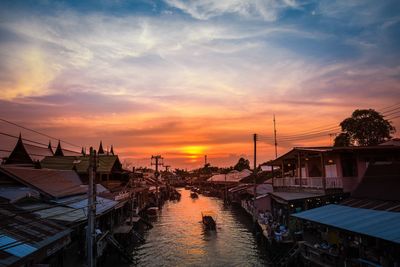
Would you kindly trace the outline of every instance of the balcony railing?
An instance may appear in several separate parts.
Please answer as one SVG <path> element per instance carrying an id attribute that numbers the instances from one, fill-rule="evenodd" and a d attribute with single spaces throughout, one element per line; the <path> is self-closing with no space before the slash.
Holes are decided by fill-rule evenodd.
<path id="1" fill-rule="evenodd" d="M 322 189 L 324 184 L 324 178 L 325 180 L 325 189 L 343 188 L 342 178 L 338 177 L 325 177 L 327 178 L 320 177 L 302 177 L 304 178 L 296 177 L 285 177 L 283 178 L 274 178 L 273 181 L 273 186 L 278 187 L 298 187 L 311 188 Z"/>

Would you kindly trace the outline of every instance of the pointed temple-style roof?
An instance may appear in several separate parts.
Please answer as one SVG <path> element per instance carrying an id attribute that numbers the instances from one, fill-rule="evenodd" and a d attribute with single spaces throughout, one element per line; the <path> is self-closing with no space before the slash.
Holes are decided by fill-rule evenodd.
<path id="1" fill-rule="evenodd" d="M 104 151 L 102 143 L 102 141 L 100 141 L 100 146 L 99 147 L 98 154 L 105 154 Z"/>
<path id="2" fill-rule="evenodd" d="M 20 132 L 19 137 L 17 143 L 10 155 L 7 159 L 5 163 L 6 164 L 33 164 L 33 160 L 30 158 L 28 153 L 24 146 L 22 139 L 21 133 Z"/>
<path id="3" fill-rule="evenodd" d="M 56 150 L 54 154 L 54 156 L 64 156 L 63 150 L 62 150 L 60 141 L 59 139 L 58 144 Z"/>
<path id="4" fill-rule="evenodd" d="M 49 142 L 48 147 L 50 151 L 54 154 L 54 152 L 52 148 L 51 142 L 49 139 Z"/>
<path id="5" fill-rule="evenodd" d="M 82 152 L 78 152 L 70 150 L 64 149 L 61 146 L 61 144 L 59 140 L 55 153 L 54 151 L 54 156 L 81 156 L 82 154 Z"/>
<path id="6" fill-rule="evenodd" d="M 53 156 L 52 150 L 47 147 L 43 147 L 35 145 L 24 143 L 21 134 L 20 135 L 17 142 L 15 147 L 6 160 L 4 164 L 24 164 L 31 165 L 47 156 Z"/>
<path id="7" fill-rule="evenodd" d="M 113 155 L 114 155 L 113 146 L 114 145 L 111 145 L 110 154 Z"/>

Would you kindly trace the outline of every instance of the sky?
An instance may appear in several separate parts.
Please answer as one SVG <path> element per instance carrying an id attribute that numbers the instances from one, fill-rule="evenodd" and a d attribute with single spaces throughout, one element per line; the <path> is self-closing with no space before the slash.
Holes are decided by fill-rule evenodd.
<path id="1" fill-rule="evenodd" d="M 70 143 L 62 143 L 65 147 L 79 151 L 81 146 L 97 148 L 101 139 L 106 149 L 112 145 L 126 166 L 149 166 L 151 155 L 162 155 L 166 164 L 176 168 L 195 168 L 204 165 L 204 154 L 212 165 L 227 166 L 235 164 L 240 157 L 253 158 L 252 133 L 259 133 L 258 162 L 275 158 L 273 143 L 273 117 L 275 113 L 279 155 L 296 146 L 332 145 L 332 134 L 340 132 L 336 126 L 357 108 L 372 108 L 382 112 L 400 132 L 400 121 L 396 104 L 400 103 L 400 6 L 397 0 L 391 1 L 362 0 L 358 1 L 234 0 L 163 0 L 29 1 L 0 1 L 0 118 L 16 123 Z M 22 131 L 23 137 L 47 144 L 48 138 L 0 121 L 0 132 L 17 135 Z M 0 149 L 12 149 L 15 139 L 2 135 L 0 139 Z"/>

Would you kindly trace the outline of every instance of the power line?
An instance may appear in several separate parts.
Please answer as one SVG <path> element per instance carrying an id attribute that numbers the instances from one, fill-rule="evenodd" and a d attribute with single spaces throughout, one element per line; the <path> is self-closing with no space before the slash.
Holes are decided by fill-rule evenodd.
<path id="1" fill-rule="evenodd" d="M 40 142 L 39 142 L 24 138 L 21 139 L 24 141 L 31 142 L 31 143 L 43 145 L 43 146 L 47 146 L 48 145 Z M 18 139 L 20 137 L 18 136 L 17 136 L 3 132 L 0 132 L 1 135 L 7 136 L 9 137 Z"/>
<path id="2" fill-rule="evenodd" d="M 22 140 L 33 144 L 27 144 L 30 145 L 35 146 L 39 148 L 48 148 L 48 145 L 43 143 L 28 139 L 24 138 L 22 138 Z M 19 136 L 17 136 L 3 132 L 0 132 L 0 135 L 2 135 L 13 138 L 18 139 L 19 139 Z M 61 150 L 65 151 L 77 153 L 81 153 L 80 152 L 67 149 L 62 148 L 64 149 Z M 47 156 L 49 155 L 44 155 L 29 153 L 30 155 L 41 156 Z M 43 145 L 42 146 L 44 147 L 33 145 L 34 144 Z M 52 148 L 56 148 L 56 146 L 51 146 Z M 13 152 L 11 151 L 5 151 L 8 152 Z"/>
<path id="3" fill-rule="evenodd" d="M 392 112 L 388 114 L 387 114 L 383 117 L 386 117 L 399 114 L 400 112 L 400 110 L 397 111 L 393 112 Z"/>
<path id="4" fill-rule="evenodd" d="M 332 134 L 332 131 L 341 131 L 339 124 L 331 124 L 314 128 L 307 131 L 301 132 L 298 134 L 292 134 L 280 135 L 278 139 L 280 141 L 298 141 L 315 138 L 320 137 L 327 135 Z M 400 109 L 400 107 L 397 107 L 400 103 L 396 103 L 396 104 L 385 107 L 381 109 L 381 113 L 385 116 L 397 115 L 399 113 L 396 110 Z M 273 142 L 275 137 L 268 135 L 260 136 L 259 139 L 261 141 Z M 387 110 L 383 112 L 383 110 Z M 389 118 L 392 119 L 394 118 Z"/>
<path id="5" fill-rule="evenodd" d="M 396 106 L 400 105 L 400 102 L 397 103 L 389 106 L 384 107 L 380 109 L 382 111 L 393 107 Z"/>
<path id="6" fill-rule="evenodd" d="M 388 110 L 382 113 L 386 113 L 391 112 L 397 110 L 399 110 L 400 108 L 400 106 L 396 107 L 392 109 Z"/>
<path id="7" fill-rule="evenodd" d="M 18 124 L 4 119 L 2 118 L 0 118 L 0 121 L 2 121 L 4 122 L 18 127 L 35 133 L 52 139 L 54 140 L 58 140 L 63 142 L 64 143 L 72 146 L 81 148 L 81 146 L 71 143 L 66 141 L 49 135 L 38 131 L 24 126 Z"/>
<path id="8" fill-rule="evenodd" d="M 400 115 L 390 118 L 387 119 L 390 120 L 395 119 L 400 117 Z"/>

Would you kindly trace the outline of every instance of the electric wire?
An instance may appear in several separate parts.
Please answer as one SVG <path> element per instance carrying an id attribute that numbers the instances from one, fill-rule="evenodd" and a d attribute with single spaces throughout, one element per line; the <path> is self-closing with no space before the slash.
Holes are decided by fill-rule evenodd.
<path id="1" fill-rule="evenodd" d="M 2 118 L 0 118 L 0 121 L 2 121 L 9 124 L 35 133 L 52 139 L 54 140 L 58 140 L 63 142 L 64 143 L 72 146 L 81 148 L 81 146 L 71 143 L 66 141 L 49 135 L 38 131 L 24 126 L 18 124 L 7 120 Z"/>

